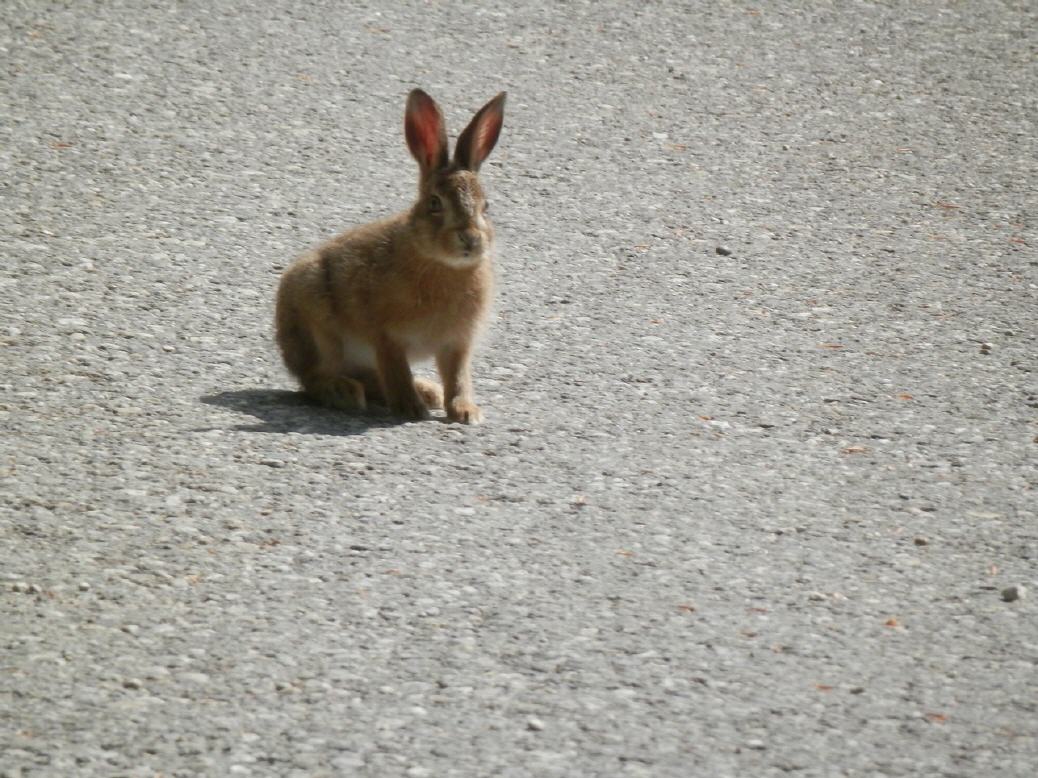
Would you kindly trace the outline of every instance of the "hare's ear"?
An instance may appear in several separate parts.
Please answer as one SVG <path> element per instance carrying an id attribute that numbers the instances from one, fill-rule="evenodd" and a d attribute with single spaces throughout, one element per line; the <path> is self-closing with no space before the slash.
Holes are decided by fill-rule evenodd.
<path id="1" fill-rule="evenodd" d="M 461 168 L 476 172 L 495 146 L 502 127 L 506 92 L 501 92 L 478 111 L 458 139 L 454 155 L 455 163 Z"/>
<path id="2" fill-rule="evenodd" d="M 434 100 L 421 89 L 414 89 L 408 96 L 405 114 L 405 136 L 410 151 L 419 164 L 423 177 L 446 166 L 448 161 L 447 136 L 442 113 Z"/>

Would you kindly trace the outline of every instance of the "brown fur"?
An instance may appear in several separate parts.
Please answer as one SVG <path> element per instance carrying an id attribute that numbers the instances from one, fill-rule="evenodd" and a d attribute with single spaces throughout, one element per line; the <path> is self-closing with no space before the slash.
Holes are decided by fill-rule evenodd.
<path id="1" fill-rule="evenodd" d="M 493 286 L 491 255 L 494 233 L 485 211 L 485 197 L 475 172 L 494 146 L 503 117 L 503 92 L 477 113 L 463 135 L 453 162 L 447 162 L 446 134 L 438 106 L 423 92 L 416 90 L 409 96 L 405 122 L 407 141 L 421 169 L 418 200 L 408 212 L 345 232 L 298 258 L 283 274 L 277 295 L 276 314 L 277 339 L 287 368 L 298 378 L 304 390 L 323 405 L 357 411 L 373 404 L 388 407 L 391 412 L 409 419 L 427 418 L 429 408 L 444 407 L 450 419 L 466 423 L 480 422 L 482 414 L 473 398 L 469 364 L 474 342 L 489 305 Z M 412 377 L 411 362 L 434 357 L 444 386 Z"/>

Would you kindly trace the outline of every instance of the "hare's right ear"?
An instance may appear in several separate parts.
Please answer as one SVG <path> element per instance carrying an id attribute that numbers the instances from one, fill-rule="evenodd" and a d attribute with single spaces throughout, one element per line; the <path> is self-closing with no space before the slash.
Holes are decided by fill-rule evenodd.
<path id="1" fill-rule="evenodd" d="M 419 164 L 423 177 L 446 166 L 448 162 L 447 135 L 442 113 L 434 100 L 421 89 L 414 89 L 408 97 L 405 115 L 405 134 L 408 146 L 412 154 Z"/>

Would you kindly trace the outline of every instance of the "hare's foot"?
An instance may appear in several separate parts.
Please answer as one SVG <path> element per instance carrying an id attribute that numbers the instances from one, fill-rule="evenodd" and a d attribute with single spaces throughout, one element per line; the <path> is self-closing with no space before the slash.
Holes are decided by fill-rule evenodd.
<path id="1" fill-rule="evenodd" d="M 428 409 L 443 409 L 444 405 L 442 389 L 438 383 L 432 380 L 417 377 L 413 379 L 414 390 L 423 405 Z M 389 406 L 378 380 L 377 375 L 370 373 L 358 375 L 357 379 L 361 381 L 366 399 L 369 405 L 384 407 Z"/>
<path id="2" fill-rule="evenodd" d="M 421 399 L 429 409 L 444 409 L 444 400 L 442 387 L 436 382 L 425 378 L 415 378 L 414 383 L 415 389 Z"/>
<path id="3" fill-rule="evenodd" d="M 338 376 L 329 378 L 319 378 L 309 382 L 305 386 L 305 390 L 316 400 L 323 405 L 340 410 L 355 411 L 364 411 L 367 406 L 364 387 L 360 381 L 346 376 Z"/>
<path id="4" fill-rule="evenodd" d="M 391 398 L 388 403 L 389 410 L 394 415 L 409 420 L 424 420 L 429 418 L 429 409 L 417 391 L 403 392 L 402 396 Z"/>
<path id="5" fill-rule="evenodd" d="M 461 398 L 456 398 L 447 404 L 447 416 L 452 421 L 468 424 L 479 424 L 483 419 L 482 411 L 472 400 Z"/>

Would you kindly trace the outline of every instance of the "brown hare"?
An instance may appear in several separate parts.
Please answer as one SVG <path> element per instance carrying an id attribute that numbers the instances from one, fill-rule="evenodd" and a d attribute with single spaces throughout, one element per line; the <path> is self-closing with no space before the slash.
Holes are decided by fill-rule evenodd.
<path id="1" fill-rule="evenodd" d="M 483 416 L 474 399 L 469 365 L 474 343 L 489 306 L 493 289 L 492 252 L 494 231 L 487 214 L 487 201 L 476 173 L 495 145 L 503 124 L 504 91 L 479 110 L 459 137 L 451 159 L 443 116 L 433 98 L 417 88 L 407 98 L 404 127 L 407 144 L 419 167 L 418 198 L 409 211 L 342 233 L 298 258 L 282 275 L 276 300 L 276 332 L 284 362 L 310 396 L 326 406 L 350 410 L 364 410 L 369 404 L 387 407 L 392 413 L 407 419 L 427 419 L 430 408 L 443 408 L 450 420 L 477 424 Z M 443 385 L 413 377 L 410 363 L 434 357 Z"/>

